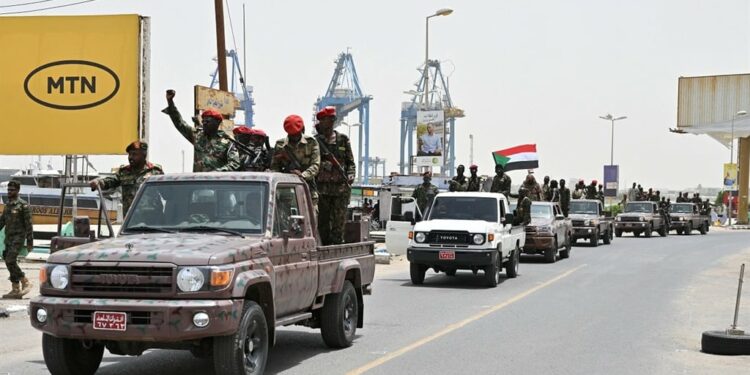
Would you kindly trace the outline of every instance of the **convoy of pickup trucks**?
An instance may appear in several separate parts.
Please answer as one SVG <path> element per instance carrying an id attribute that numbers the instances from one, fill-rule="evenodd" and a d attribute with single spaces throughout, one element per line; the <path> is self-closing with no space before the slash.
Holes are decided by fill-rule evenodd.
<path id="1" fill-rule="evenodd" d="M 185 349 L 198 357 L 211 358 L 217 374 L 262 374 L 279 326 L 301 325 L 320 330 L 323 342 L 331 348 L 349 347 L 364 322 L 364 296 L 371 293 L 375 269 L 374 242 L 355 238 L 342 245 L 320 246 L 310 190 L 302 179 L 288 173 L 238 173 L 165 174 L 148 178 L 141 188 L 117 235 L 106 238 L 77 229 L 74 237 L 53 239 L 56 248 L 40 272 L 40 296 L 32 298 L 29 309 L 32 325 L 43 332 L 43 356 L 52 374 L 94 374 L 99 367 L 105 347 L 111 354 L 138 355 L 151 348 Z M 663 237 L 672 229 L 683 235 L 697 230 L 706 235 L 709 222 L 693 204 L 676 204 L 667 218 L 653 202 L 630 202 L 614 220 L 598 200 L 572 200 L 567 218 L 556 202 L 534 202 L 531 207 L 531 224 L 516 225 L 513 206 L 503 194 L 479 192 L 438 193 L 425 213 L 421 213 L 414 199 L 395 194 L 390 200 L 386 242 L 395 252 L 400 245 L 409 262 L 411 283 L 421 285 L 429 269 L 454 277 L 459 269 L 482 274 L 486 286 L 496 288 L 502 277 L 517 278 L 521 254 L 542 255 L 547 262 L 570 257 L 573 243 L 582 238 L 595 247 L 627 232 L 648 237 L 656 230 Z"/>

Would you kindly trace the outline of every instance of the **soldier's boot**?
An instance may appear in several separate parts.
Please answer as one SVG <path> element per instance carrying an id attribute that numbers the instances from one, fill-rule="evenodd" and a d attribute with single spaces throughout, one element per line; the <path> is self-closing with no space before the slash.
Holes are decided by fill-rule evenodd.
<path id="1" fill-rule="evenodd" d="M 21 280 L 21 286 L 20 295 L 23 296 L 27 294 L 32 290 L 33 286 L 33 284 L 25 277 L 24 276 Z"/>
<path id="2" fill-rule="evenodd" d="M 12 290 L 8 293 L 2 296 L 3 299 L 19 299 L 21 298 L 20 289 L 19 283 L 15 282 L 17 283 L 12 283 Z"/>

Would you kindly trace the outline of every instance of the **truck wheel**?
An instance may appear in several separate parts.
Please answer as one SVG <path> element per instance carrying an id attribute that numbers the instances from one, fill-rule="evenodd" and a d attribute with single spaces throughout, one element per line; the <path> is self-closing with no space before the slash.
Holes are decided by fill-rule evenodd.
<path id="1" fill-rule="evenodd" d="M 681 229 L 676 229 L 676 233 L 679 235 L 682 235 L 683 234 L 683 230 Z"/>
<path id="2" fill-rule="evenodd" d="M 424 280 L 426 271 L 426 267 L 420 264 L 410 263 L 410 275 L 412 284 L 419 285 L 423 284 Z"/>
<path id="3" fill-rule="evenodd" d="M 704 222 L 701 226 L 699 230 L 701 235 L 706 235 L 708 231 L 708 224 Z"/>
<path id="4" fill-rule="evenodd" d="M 607 245 L 611 244 L 612 238 L 612 234 L 611 229 L 608 229 L 606 233 L 605 234 L 603 241 L 605 245 Z"/>
<path id="5" fill-rule="evenodd" d="M 705 353 L 724 355 L 746 355 L 750 354 L 750 335 L 730 335 L 723 331 L 705 331 L 702 335 L 702 351 Z"/>
<path id="6" fill-rule="evenodd" d="M 622 232 L 623 234 L 622 230 L 617 230 L 616 228 L 615 232 L 615 236 L 619 238 L 622 237 Z"/>
<path id="7" fill-rule="evenodd" d="M 561 259 L 565 259 L 569 258 L 571 249 L 572 249 L 572 246 L 570 237 L 567 238 L 564 249 L 560 251 L 560 257 Z"/>
<path id="8" fill-rule="evenodd" d="M 233 335 L 216 337 L 214 339 L 213 357 L 215 372 L 221 374 L 243 375 L 264 373 L 267 361 L 269 348 L 269 337 L 267 324 L 263 310 L 256 302 L 248 300 L 244 302 L 243 312 L 238 329 Z"/>
<path id="9" fill-rule="evenodd" d="M 640 231 L 634 231 L 633 234 L 635 237 L 639 237 L 641 233 Z"/>
<path id="10" fill-rule="evenodd" d="M 493 288 L 497 286 L 500 281 L 499 270 L 498 264 L 501 260 L 498 256 L 498 260 L 492 264 L 484 267 L 484 272 L 485 282 L 487 286 Z"/>
<path id="11" fill-rule="evenodd" d="M 693 230 L 693 226 L 692 222 L 688 222 L 688 225 L 686 231 L 685 229 L 685 234 L 690 236 Z"/>
<path id="12" fill-rule="evenodd" d="M 103 356 L 104 346 L 99 344 L 84 345 L 83 341 L 78 340 L 58 338 L 47 334 L 43 334 L 42 342 L 43 348 L 43 356 L 47 367 L 51 374 L 56 375 L 91 375 L 95 374 L 100 365 Z"/>
<path id="13" fill-rule="evenodd" d="M 558 246 L 557 239 L 555 239 L 554 243 L 553 248 L 545 249 L 544 254 L 544 258 L 547 263 L 554 263 L 556 260 L 557 250 Z"/>
<path id="14" fill-rule="evenodd" d="M 590 240 L 590 244 L 594 247 L 598 247 L 599 243 L 600 235 L 598 228 L 597 228 L 592 235 L 589 240 Z"/>
<path id="15" fill-rule="evenodd" d="M 649 238 L 652 237 L 653 228 L 653 224 L 651 223 L 649 223 L 645 230 L 645 237 Z"/>
<path id="16" fill-rule="evenodd" d="M 666 223 L 664 223 L 661 228 L 660 228 L 658 232 L 661 237 L 665 237 L 668 235 L 668 231 L 666 225 Z"/>
<path id="17" fill-rule="evenodd" d="M 351 346 L 355 336 L 359 314 L 359 308 L 356 291 L 350 281 L 346 280 L 341 292 L 327 296 L 322 310 L 321 323 L 321 334 L 326 345 L 332 348 L 345 348 Z"/>
<path id="18" fill-rule="evenodd" d="M 455 268 L 449 268 L 445 270 L 446 275 L 451 277 L 456 275 L 457 269 Z"/>
<path id="19" fill-rule="evenodd" d="M 509 278 L 517 278 L 518 274 L 520 259 L 520 248 L 516 247 L 509 259 L 504 265 L 506 272 L 506 276 Z"/>

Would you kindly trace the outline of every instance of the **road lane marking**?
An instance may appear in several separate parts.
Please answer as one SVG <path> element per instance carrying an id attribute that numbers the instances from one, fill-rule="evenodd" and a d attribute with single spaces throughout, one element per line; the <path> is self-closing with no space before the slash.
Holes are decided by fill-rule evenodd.
<path id="1" fill-rule="evenodd" d="M 418 340 L 402 348 L 385 355 L 362 366 L 348 372 L 347 375 L 360 375 L 366 372 L 384 364 L 413 350 L 433 341 L 447 334 L 459 329 L 488 315 L 504 308 L 570 275 L 588 265 L 582 264 L 526 291 L 523 292 L 501 303 L 486 309 L 464 320 L 454 323 L 431 335 Z"/>

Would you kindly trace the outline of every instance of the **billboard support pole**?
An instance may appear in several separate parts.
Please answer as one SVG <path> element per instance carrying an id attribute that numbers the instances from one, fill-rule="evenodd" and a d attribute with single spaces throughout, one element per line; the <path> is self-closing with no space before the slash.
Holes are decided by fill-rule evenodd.
<path id="1" fill-rule="evenodd" d="M 217 54 L 219 78 L 219 87 L 221 91 L 228 91 L 228 87 L 226 63 L 225 35 L 224 32 L 223 5 L 223 0 L 215 0 L 216 35 L 217 43 Z"/>
<path id="2" fill-rule="evenodd" d="M 750 173 L 750 137 L 745 137 L 743 138 L 739 138 L 738 145 L 738 162 L 739 174 L 738 179 L 739 195 L 737 211 L 738 210 L 737 220 L 738 224 L 748 225 L 748 188 Z"/>

